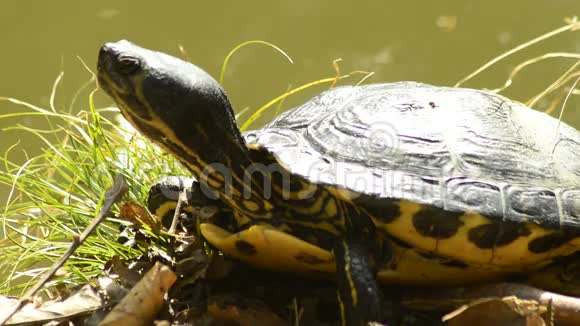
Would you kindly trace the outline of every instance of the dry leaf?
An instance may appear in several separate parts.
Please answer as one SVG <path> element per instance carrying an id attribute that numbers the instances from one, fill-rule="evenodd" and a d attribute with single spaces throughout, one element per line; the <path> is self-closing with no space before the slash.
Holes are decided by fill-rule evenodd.
<path id="1" fill-rule="evenodd" d="M 119 218 L 131 222 L 136 226 L 140 226 L 144 224 L 149 226 L 153 229 L 158 229 L 161 224 L 159 219 L 150 214 L 146 208 L 134 202 L 123 202 L 120 207 L 120 211 Z"/>
<path id="2" fill-rule="evenodd" d="M 135 285 L 127 295 L 123 299 L 105 318 L 99 325 L 103 326 L 118 325 L 128 326 L 139 325 L 151 325 L 163 303 L 164 297 L 166 293 L 176 280 L 176 276 L 170 268 L 160 263 L 156 263 L 144 276 L 139 283 Z"/>
<path id="3" fill-rule="evenodd" d="M 468 306 L 481 300 L 500 299 L 513 296 L 518 298 L 518 304 L 511 307 L 519 309 L 525 307 L 525 304 L 530 304 L 537 305 L 539 313 L 548 315 L 545 320 L 553 320 L 555 326 L 575 326 L 580 325 L 580 298 L 576 298 L 538 289 L 524 284 L 510 283 L 495 283 L 475 286 L 440 288 L 435 291 L 431 289 L 419 288 L 406 290 L 401 302 L 403 306 L 412 309 L 424 311 L 449 311 L 459 306 L 463 305 Z"/>
<path id="4" fill-rule="evenodd" d="M 481 299 L 466 305 L 447 315 L 442 318 L 450 326 L 459 326 L 463 325 L 478 326 L 496 325 L 515 326 L 546 326 L 539 313 L 539 305 L 535 302 L 531 302 L 528 300 L 521 300 L 513 296 L 500 299 Z"/>
<path id="5" fill-rule="evenodd" d="M 79 316 L 89 314 L 96 310 L 102 309 L 106 304 L 97 291 L 89 285 L 85 285 L 80 290 L 63 301 L 57 301 L 53 300 L 45 302 L 39 307 L 31 303 L 26 305 L 6 322 L 5 325 L 32 324 L 44 324 L 57 321 L 63 323 Z M 0 296 L 0 315 L 4 312 L 8 311 L 9 307 L 18 303 L 18 299 L 11 298 Z"/>
<path id="6" fill-rule="evenodd" d="M 287 326 L 287 323 L 262 303 L 260 303 L 254 300 L 250 301 L 249 300 L 237 299 L 224 295 L 222 296 L 214 296 L 209 299 L 208 310 L 208 314 L 217 320 L 232 322 L 234 322 L 241 326 L 251 326 L 255 325 L 270 326 Z"/>

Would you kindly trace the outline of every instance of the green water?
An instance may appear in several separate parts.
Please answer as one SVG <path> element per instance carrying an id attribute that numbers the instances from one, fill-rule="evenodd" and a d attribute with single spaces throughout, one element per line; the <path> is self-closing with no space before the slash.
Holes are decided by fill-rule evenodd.
<path id="1" fill-rule="evenodd" d="M 522 1 L 362 1 L 297 0 L 291 1 L 167 1 L 163 2 L 109 1 L 5 1 L 0 2 L 0 35 L 3 39 L 0 57 L 0 96 L 12 96 L 40 106 L 48 107 L 51 86 L 60 71 L 64 71 L 64 78 L 55 101 L 58 108 L 68 107 L 75 92 L 90 76 L 77 57 L 81 58 L 94 70 L 98 47 L 105 42 L 127 39 L 147 47 L 179 55 L 178 45 L 182 46 L 190 60 L 217 77 L 224 58 L 233 47 L 245 41 L 259 39 L 275 43 L 293 58 L 295 64 L 289 64 L 283 57 L 266 47 L 258 46 L 245 48 L 234 56 L 225 77 L 224 86 L 237 111 L 247 107 L 254 109 L 293 86 L 333 75 L 332 61 L 341 57 L 340 67 L 342 73 L 358 70 L 375 71 L 374 75 L 366 82 L 383 82 L 403 80 L 415 80 L 441 85 L 452 85 L 488 60 L 513 47 L 564 24 L 562 19 L 580 14 L 580 2 L 576 0 Z M 547 52 L 580 52 L 580 31 L 564 34 L 535 46 L 502 62 L 470 82 L 466 86 L 480 88 L 494 88 L 502 84 L 511 69 L 522 61 Z M 574 63 L 574 59 L 553 59 L 527 69 L 503 95 L 525 102 L 546 87 Z M 17 160 L 23 157 L 22 151 L 37 152 L 41 145 L 33 136 L 2 131 L 0 135 L 0 149 L 4 150 L 20 139 L 20 148 L 10 157 Z M 564 121 L 580 128 L 579 96 L 571 96 Z M 284 104 L 285 108 L 299 104 L 322 90 L 322 86 L 295 95 Z M 0 119 L 0 129 L 18 123 L 32 126 L 43 121 L 37 119 Z M 17 111 L 19 107 L 0 101 L 0 114 Z M 111 101 L 102 94 L 97 97 L 97 105 L 110 105 Z M 74 109 L 86 109 L 86 96 L 81 96 Z M 272 117 L 265 114 L 256 126 Z M 353 78 L 345 82 L 356 83 L 359 79 Z M 0 188 L 0 198 L 6 197 Z"/>

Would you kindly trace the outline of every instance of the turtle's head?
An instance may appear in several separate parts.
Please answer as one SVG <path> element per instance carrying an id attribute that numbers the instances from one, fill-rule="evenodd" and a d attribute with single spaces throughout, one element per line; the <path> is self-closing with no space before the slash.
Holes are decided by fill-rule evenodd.
<path id="1" fill-rule="evenodd" d="M 143 48 L 124 40 L 114 43 L 107 43 L 101 47 L 98 60 L 98 79 L 100 87 L 114 99 L 124 116 L 143 134 L 174 155 L 197 176 L 207 164 L 237 162 L 243 164 L 246 159 L 246 146 L 237 127 L 231 106 L 221 86 L 206 72 L 194 65 L 169 55 Z"/>

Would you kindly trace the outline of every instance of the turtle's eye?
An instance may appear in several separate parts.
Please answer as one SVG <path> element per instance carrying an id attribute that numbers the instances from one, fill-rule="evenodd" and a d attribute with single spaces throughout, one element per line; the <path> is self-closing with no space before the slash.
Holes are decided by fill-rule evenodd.
<path id="1" fill-rule="evenodd" d="M 141 62 L 138 57 L 132 56 L 123 55 L 118 57 L 118 67 L 120 72 L 124 74 L 129 75 L 133 74 L 139 70 L 141 66 Z"/>

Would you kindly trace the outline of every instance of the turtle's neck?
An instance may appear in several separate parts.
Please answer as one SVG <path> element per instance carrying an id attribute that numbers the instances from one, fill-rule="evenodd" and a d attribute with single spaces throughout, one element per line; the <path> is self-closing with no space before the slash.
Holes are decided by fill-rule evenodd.
<path id="1" fill-rule="evenodd" d="M 252 170 L 253 163 L 248 153 L 248 149 L 237 126 L 231 105 L 219 83 L 199 67 L 172 56 L 143 48 L 126 41 L 105 44 L 99 53 L 98 68 L 99 85 L 116 101 L 122 113 L 141 133 L 172 154 L 188 168 L 196 178 L 216 195 L 235 210 L 252 217 L 268 217 L 272 206 L 262 188 L 259 175 L 248 175 Z"/>
<path id="2" fill-rule="evenodd" d="M 270 215 L 271 206 L 268 196 L 263 190 L 264 178 L 269 179 L 259 163 L 253 162 L 249 155 L 247 146 L 237 126 L 230 103 L 221 89 L 210 88 L 203 92 L 198 91 L 194 102 L 186 104 L 194 107 L 189 110 L 173 110 L 168 113 L 172 116 L 164 121 L 179 121 L 168 129 L 160 128 L 161 132 L 175 135 L 168 137 L 161 137 L 160 145 L 173 154 L 186 166 L 197 179 L 223 201 L 237 211 L 256 217 L 265 217 Z M 182 123 L 188 120 L 193 123 Z"/>

